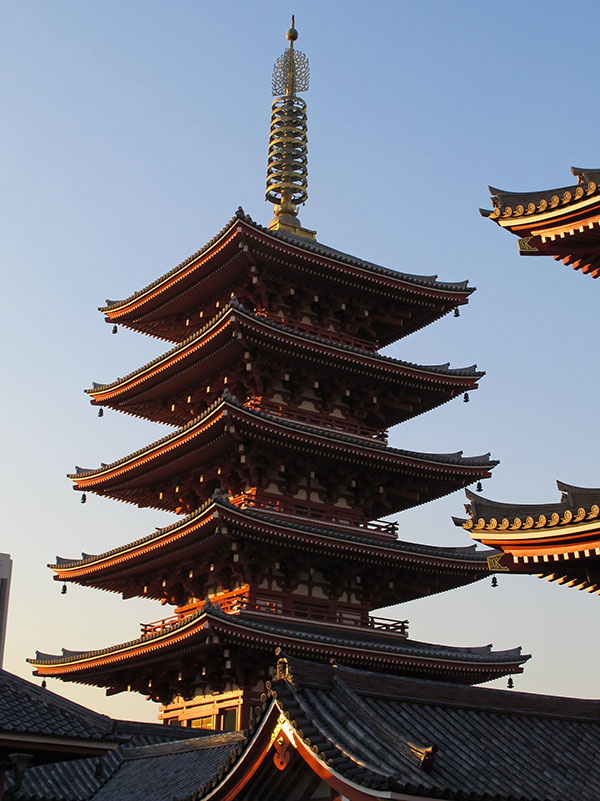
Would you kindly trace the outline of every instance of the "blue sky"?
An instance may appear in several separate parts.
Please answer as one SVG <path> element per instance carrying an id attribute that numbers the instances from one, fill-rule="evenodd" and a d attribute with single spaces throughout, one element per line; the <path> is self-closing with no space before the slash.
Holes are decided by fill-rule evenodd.
<path id="1" fill-rule="evenodd" d="M 515 238 L 478 216 L 478 206 L 490 207 L 487 184 L 513 190 L 541 189 L 572 184 L 569 166 L 598 167 L 597 51 L 592 38 L 600 23 L 600 6 L 595 2 L 457 2 L 299 2 L 295 4 L 179 2 L 6 1 L 0 28 L 0 95 L 5 123 L 0 131 L 3 160 L 0 218 L 4 303 L 1 319 L 4 369 L 1 551 L 10 551 L 15 561 L 5 668 L 28 677 L 25 658 L 35 652 L 101 647 L 136 636 L 139 622 L 163 617 L 162 606 L 74 587 L 63 597 L 45 565 L 56 557 L 101 551 L 142 536 L 172 518 L 91 496 L 83 507 L 64 475 L 76 464 L 91 467 L 110 461 L 160 436 L 166 429 L 109 412 L 100 420 L 81 391 L 93 381 L 111 381 L 161 352 L 161 343 L 122 330 L 115 338 L 96 309 L 107 298 L 124 297 L 174 266 L 212 237 L 240 205 L 262 224 L 273 215 L 264 197 L 272 64 L 283 50 L 291 12 L 301 35 L 297 45 L 310 58 L 309 125 L 309 199 L 300 217 L 322 242 L 390 267 L 449 280 L 468 279 L 477 289 L 468 308 L 387 349 L 393 356 L 423 363 L 477 364 L 488 373 L 468 405 L 457 401 L 395 429 L 390 443 L 407 449 L 491 454 L 502 461 L 483 493 L 500 501 L 556 501 L 556 478 L 584 486 L 600 486 L 596 461 L 597 429 L 593 406 L 598 388 L 595 350 L 598 283 L 548 259 L 520 259 Z M 488 582 L 384 612 L 410 618 L 412 637 L 446 644 L 521 646 L 534 656 L 515 686 L 530 691 L 597 697 L 596 598 L 531 578 L 509 577 L 492 590 Z M 402 539 L 441 544 L 468 544 L 470 539 L 449 520 L 463 511 L 461 493 L 398 516 Z M 52 683 L 53 689 L 113 715 L 154 719 L 155 708 L 128 694 L 106 699 L 102 691 Z"/>

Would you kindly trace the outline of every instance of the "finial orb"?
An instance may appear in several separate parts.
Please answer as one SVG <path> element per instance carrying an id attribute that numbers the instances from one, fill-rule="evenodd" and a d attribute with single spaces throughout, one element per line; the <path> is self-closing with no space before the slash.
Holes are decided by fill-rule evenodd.
<path id="1" fill-rule="evenodd" d="M 287 30 L 286 37 L 288 41 L 296 41 L 298 38 L 298 31 L 294 28 L 293 27 Z"/>

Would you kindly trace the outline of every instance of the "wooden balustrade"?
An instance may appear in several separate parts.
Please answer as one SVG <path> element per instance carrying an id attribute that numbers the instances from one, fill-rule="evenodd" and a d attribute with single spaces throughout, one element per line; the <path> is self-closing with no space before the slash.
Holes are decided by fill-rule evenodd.
<path id="1" fill-rule="evenodd" d="M 286 498 L 259 497 L 256 492 L 244 492 L 231 497 L 230 500 L 232 504 L 241 508 L 251 508 L 262 509 L 272 513 L 303 518 L 311 522 L 321 522 L 331 525 L 354 529 L 361 529 L 391 538 L 397 538 L 398 528 L 398 523 L 394 521 L 371 520 L 367 521 L 357 516 L 347 516 L 347 511 L 342 515 L 337 514 L 331 510 L 331 507 L 323 508 L 299 502 Z"/>
<path id="2" fill-rule="evenodd" d="M 247 593 L 232 592 L 211 600 L 218 602 L 223 612 L 232 615 L 246 612 L 269 616 L 282 616 L 298 620 L 308 620 L 322 624 L 354 629 L 360 628 L 384 631 L 404 638 L 408 637 L 409 620 L 397 620 L 368 615 L 353 614 L 350 610 L 339 610 L 333 615 L 312 605 L 306 604 L 290 612 L 283 610 L 282 602 L 274 599 L 260 599 L 255 603 L 249 603 Z M 178 614 L 149 623 L 140 623 L 142 636 L 157 634 L 182 621 L 202 607 L 202 603 L 187 607 L 190 611 L 185 614 Z"/>
<path id="3" fill-rule="evenodd" d="M 253 410 L 263 412 L 275 416 L 281 416 L 293 422 L 297 422 L 334 431 L 344 435 L 359 437 L 370 441 L 374 440 L 386 445 L 388 440 L 386 431 L 379 431 L 342 418 L 336 418 L 290 405 L 285 405 L 262 399 L 254 398 L 245 402 L 245 406 Z"/>

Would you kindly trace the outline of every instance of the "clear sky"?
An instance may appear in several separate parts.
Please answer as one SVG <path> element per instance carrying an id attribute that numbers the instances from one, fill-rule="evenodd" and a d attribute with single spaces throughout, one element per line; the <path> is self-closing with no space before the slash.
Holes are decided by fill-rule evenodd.
<path id="1" fill-rule="evenodd" d="M 393 268 L 453 280 L 468 279 L 478 290 L 458 320 L 451 316 L 388 349 L 392 356 L 422 363 L 477 364 L 488 373 L 468 405 L 458 400 L 393 430 L 391 444 L 411 450 L 489 452 L 501 461 L 483 494 L 507 502 L 558 501 L 554 480 L 599 487 L 597 424 L 593 410 L 599 381 L 596 358 L 599 283 L 551 260 L 519 258 L 516 239 L 479 215 L 478 206 L 490 207 L 487 184 L 513 190 L 553 188 L 574 183 L 569 166 L 599 167 L 598 50 L 594 43 L 600 24 L 600 4 L 590 2 L 370 2 L 298 0 L 296 4 L 264 2 L 4 0 L 0 30 L 1 153 L 0 242 L 3 277 L 2 518 L 0 550 L 12 553 L 14 566 L 5 667 L 27 678 L 35 650 L 92 649 L 137 637 L 139 623 L 163 617 L 159 604 L 71 586 L 64 597 L 45 565 L 56 557 L 103 551 L 138 538 L 174 518 L 92 496 L 82 506 L 65 476 L 77 464 L 90 468 L 114 460 L 164 434 L 167 429 L 108 411 L 100 420 L 82 392 L 93 381 L 111 381 L 165 350 L 158 341 L 123 331 L 114 337 L 96 309 L 107 298 L 123 298 L 176 265 L 214 236 L 240 205 L 261 224 L 273 216 L 264 196 L 272 63 L 283 52 L 290 13 L 295 12 L 301 50 L 310 58 L 309 124 L 309 200 L 300 217 L 322 242 Z M 522 646 L 533 657 L 515 684 L 521 690 L 598 697 L 598 598 L 527 577 L 501 577 L 496 590 L 489 581 L 384 612 L 409 619 L 413 638 L 458 645 Z M 449 519 L 463 512 L 464 497 L 459 493 L 398 516 L 403 540 L 466 546 L 471 539 Z M 52 689 L 115 716 L 154 719 L 157 708 L 132 695 L 105 698 L 103 691 L 50 682 Z"/>

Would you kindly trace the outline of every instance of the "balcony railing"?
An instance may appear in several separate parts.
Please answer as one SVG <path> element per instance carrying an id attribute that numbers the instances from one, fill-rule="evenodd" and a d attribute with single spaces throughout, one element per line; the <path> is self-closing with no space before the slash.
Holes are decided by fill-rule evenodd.
<path id="1" fill-rule="evenodd" d="M 370 441 L 374 441 L 384 444 L 388 444 L 387 432 L 373 429 L 341 418 L 337 418 L 309 410 L 299 408 L 295 406 L 279 404 L 273 401 L 264 400 L 260 398 L 254 398 L 246 401 L 245 406 L 253 410 L 261 411 L 274 416 L 280 416 L 293 421 L 334 431 L 343 435 L 358 437 Z"/>
<path id="2" fill-rule="evenodd" d="M 287 320 L 279 315 L 270 314 L 266 308 L 258 308 L 254 310 L 256 315 L 283 325 L 291 329 L 347 346 L 352 347 L 370 352 L 375 352 L 378 347 L 378 342 L 371 340 L 367 340 L 342 331 L 343 330 L 332 331 L 328 328 L 317 324 L 307 323 L 302 322 L 296 319 Z"/>
<path id="3" fill-rule="evenodd" d="M 252 508 L 261 509 L 273 513 L 304 519 L 310 522 L 320 522 L 345 528 L 358 529 L 396 539 L 398 532 L 398 523 L 394 521 L 373 520 L 367 521 L 361 518 L 348 515 L 344 513 L 335 513 L 330 507 L 322 508 L 286 498 L 281 499 L 270 497 L 250 491 L 230 497 L 231 503 L 240 508 Z"/>
<path id="4" fill-rule="evenodd" d="M 306 604 L 291 611 L 283 611 L 281 601 L 270 599 L 259 599 L 257 603 L 250 603 L 246 594 L 227 593 L 223 596 L 214 598 L 225 613 L 232 615 L 236 615 L 243 611 L 262 616 L 276 616 L 299 621 L 309 620 L 316 623 L 351 629 L 370 629 L 394 634 L 403 638 L 408 638 L 408 620 L 398 620 L 369 615 L 363 616 L 355 615 L 349 610 L 338 610 L 333 616 L 313 605 Z M 200 609 L 202 603 L 184 608 L 181 613 L 149 623 L 140 623 L 142 636 L 155 634 L 165 631 Z"/>

